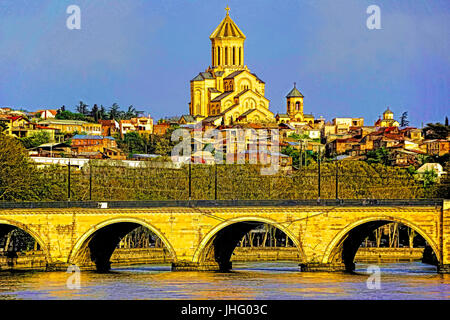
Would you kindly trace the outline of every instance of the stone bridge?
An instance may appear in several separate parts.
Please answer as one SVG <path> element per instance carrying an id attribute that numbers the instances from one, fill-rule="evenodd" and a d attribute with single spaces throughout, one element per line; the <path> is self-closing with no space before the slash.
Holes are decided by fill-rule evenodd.
<path id="1" fill-rule="evenodd" d="M 0 236 L 5 236 L 14 226 L 22 229 L 34 237 L 45 254 L 48 270 L 66 269 L 68 265 L 75 264 L 82 268 L 95 268 L 100 271 L 107 271 L 110 267 L 110 258 L 121 238 L 138 226 L 147 227 L 161 239 L 172 258 L 172 270 L 226 270 L 231 268 L 230 258 L 237 244 L 247 232 L 261 224 L 270 224 L 281 230 L 292 240 L 298 251 L 298 262 L 302 271 L 350 271 L 354 269 L 354 257 L 362 241 L 379 226 L 396 221 L 413 229 L 425 239 L 435 257 L 438 272 L 450 273 L 450 200 L 365 200 L 269 201 L 184 201 L 94 202 L 12 203 L 0 203 Z"/>

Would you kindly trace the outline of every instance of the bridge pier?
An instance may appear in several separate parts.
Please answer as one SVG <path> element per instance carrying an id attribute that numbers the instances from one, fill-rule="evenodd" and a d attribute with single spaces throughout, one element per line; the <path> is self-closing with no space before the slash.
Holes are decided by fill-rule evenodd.
<path id="1" fill-rule="evenodd" d="M 219 263 L 215 262 L 204 262 L 198 263 L 187 261 L 180 261 L 176 262 L 172 262 L 172 271 L 227 271 L 231 270 L 232 266 L 233 265 L 230 261 L 228 265 L 224 266 L 219 265 Z"/>
<path id="2" fill-rule="evenodd" d="M 439 264 L 437 268 L 437 272 L 440 274 L 450 274 L 450 264 Z"/>
<path id="3" fill-rule="evenodd" d="M 355 269 L 355 265 L 353 264 L 350 266 L 346 266 L 345 264 L 341 263 L 325 263 L 311 262 L 309 263 L 305 263 L 299 264 L 300 270 L 302 272 L 337 272 L 352 271 Z"/>

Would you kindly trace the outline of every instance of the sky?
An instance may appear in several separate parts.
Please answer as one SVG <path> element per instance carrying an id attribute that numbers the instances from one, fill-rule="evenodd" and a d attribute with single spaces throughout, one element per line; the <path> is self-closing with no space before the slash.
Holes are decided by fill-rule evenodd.
<path id="1" fill-rule="evenodd" d="M 286 112 L 285 97 L 295 83 L 304 96 L 304 112 L 330 120 L 336 117 L 365 117 L 365 125 L 373 125 L 388 105 L 397 119 L 407 110 L 411 125 L 420 126 L 429 122 L 444 122 L 445 116 L 450 116 L 450 2 L 446 0 L 291 0 L 276 1 L 261 0 L 40 0 L 0 0 L 0 105 L 32 111 L 44 108 L 58 108 L 63 105 L 73 110 L 80 100 L 91 106 L 96 104 L 108 107 L 117 102 L 125 110 L 130 104 L 156 119 L 189 113 L 190 90 L 189 81 L 211 64 L 210 35 L 225 16 L 227 4 L 231 9 L 229 14 L 247 37 L 245 44 L 245 64 L 266 83 L 266 96 L 270 101 L 270 109 L 274 114 Z M 69 5 L 79 5 L 81 12 L 81 30 L 69 30 L 65 22 L 70 15 L 65 11 Z M 379 5 L 381 12 L 381 29 L 369 30 L 366 25 L 368 5 Z"/>

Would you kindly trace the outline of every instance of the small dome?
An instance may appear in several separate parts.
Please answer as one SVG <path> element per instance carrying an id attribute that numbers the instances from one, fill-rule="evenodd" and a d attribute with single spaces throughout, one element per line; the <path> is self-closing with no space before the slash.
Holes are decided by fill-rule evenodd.
<path id="1" fill-rule="evenodd" d="M 393 114 L 393 113 L 389 108 L 388 106 L 387 109 L 383 114 Z"/>
<path id="2" fill-rule="evenodd" d="M 302 97 L 302 98 L 304 97 L 300 91 L 296 88 L 296 84 L 294 82 L 294 88 L 290 91 L 286 97 L 286 98 L 297 97 Z"/>

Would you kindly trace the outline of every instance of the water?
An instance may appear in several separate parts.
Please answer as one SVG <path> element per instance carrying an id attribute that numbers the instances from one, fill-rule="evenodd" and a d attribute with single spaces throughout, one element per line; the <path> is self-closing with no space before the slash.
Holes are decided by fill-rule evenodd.
<path id="1" fill-rule="evenodd" d="M 87 271 L 81 272 L 81 289 L 68 289 L 66 285 L 69 274 L 64 272 L 0 272 L 0 299 L 365 299 L 450 299 L 450 274 L 440 275 L 435 272 L 435 267 L 417 262 L 380 264 L 381 272 L 381 289 L 368 289 L 366 283 L 369 276 L 367 272 L 367 264 L 358 264 L 355 274 L 335 273 L 299 273 L 297 264 L 292 262 L 257 262 L 239 263 L 235 262 L 233 271 L 229 273 L 207 272 L 171 272 L 169 265 L 153 265 L 115 268 L 111 273 L 103 274 Z"/>

